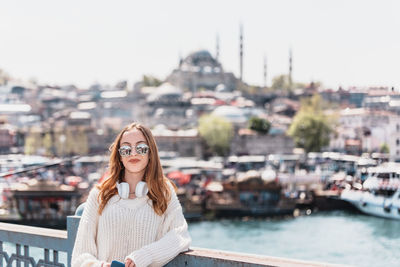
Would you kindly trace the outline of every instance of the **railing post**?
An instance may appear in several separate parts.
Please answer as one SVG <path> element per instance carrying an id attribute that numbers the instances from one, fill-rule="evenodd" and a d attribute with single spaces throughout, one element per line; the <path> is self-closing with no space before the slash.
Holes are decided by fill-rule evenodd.
<path id="1" fill-rule="evenodd" d="M 76 236 L 80 220 L 81 217 L 79 216 L 68 216 L 67 219 L 67 227 L 68 245 L 68 249 L 67 253 L 68 257 L 68 267 L 71 267 L 71 260 L 73 248 L 75 241 Z"/>

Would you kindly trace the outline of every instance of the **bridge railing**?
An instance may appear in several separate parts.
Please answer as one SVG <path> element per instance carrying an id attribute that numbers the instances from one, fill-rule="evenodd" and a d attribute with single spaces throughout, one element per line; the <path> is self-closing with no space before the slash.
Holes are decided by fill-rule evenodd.
<path id="1" fill-rule="evenodd" d="M 67 230 L 55 230 L 51 229 L 4 223 L 0 223 L 0 267 L 70 267 L 72 251 L 80 219 L 80 216 L 69 216 L 67 219 Z M 180 266 L 216 266 L 227 267 L 244 266 L 248 267 L 265 266 L 310 266 L 314 267 L 325 266 L 338 266 L 338 265 L 310 262 L 281 258 L 221 251 L 198 248 L 191 248 L 188 252 L 182 253 L 165 266 L 167 267 Z M 4 249 L 4 245 L 10 243 L 15 245 L 15 252 L 11 252 Z M 65 260 L 60 260 L 60 253 L 68 254 Z M 37 250 L 43 250 L 43 256 L 38 255 Z M 34 256 L 30 249 L 34 247 L 36 251 Z"/>

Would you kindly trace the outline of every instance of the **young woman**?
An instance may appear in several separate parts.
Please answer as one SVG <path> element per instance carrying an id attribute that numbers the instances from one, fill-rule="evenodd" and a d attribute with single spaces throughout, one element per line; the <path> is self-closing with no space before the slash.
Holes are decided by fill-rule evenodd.
<path id="1" fill-rule="evenodd" d="M 137 123 L 133 123 L 125 127 L 118 135 L 110 148 L 111 152 L 109 163 L 109 177 L 99 186 L 93 188 L 90 192 L 80 222 L 72 255 L 72 267 L 109 267 L 112 260 L 124 262 L 125 267 L 162 266 L 171 260 L 181 252 L 187 250 L 191 242 L 188 232 L 188 227 L 183 215 L 181 206 L 175 192 L 175 187 L 164 177 L 155 141 L 149 129 Z"/>

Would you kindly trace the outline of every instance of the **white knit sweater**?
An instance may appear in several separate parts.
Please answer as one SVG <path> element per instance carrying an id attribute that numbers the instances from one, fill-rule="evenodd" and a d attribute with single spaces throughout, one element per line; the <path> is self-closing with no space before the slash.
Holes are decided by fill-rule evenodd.
<path id="1" fill-rule="evenodd" d="M 191 242 L 186 221 L 183 216 L 182 209 L 176 194 L 171 185 L 172 196 L 166 211 L 162 216 L 157 215 L 152 208 L 152 201 L 147 197 L 131 199 L 122 199 L 117 195 L 113 196 L 107 204 L 101 215 L 97 215 L 99 204 L 97 200 L 99 189 L 93 188 L 89 194 L 80 222 L 72 255 L 72 267 L 100 267 L 103 262 L 109 262 L 116 260 L 123 262 L 127 258 L 133 259 L 137 267 L 148 266 L 163 266 L 183 251 L 187 250 Z"/>

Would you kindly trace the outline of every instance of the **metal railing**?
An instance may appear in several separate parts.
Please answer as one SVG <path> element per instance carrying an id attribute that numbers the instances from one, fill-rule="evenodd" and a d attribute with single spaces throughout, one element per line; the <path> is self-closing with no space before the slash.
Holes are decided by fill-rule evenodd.
<path id="1" fill-rule="evenodd" d="M 5 266 L 9 267 L 14 266 L 21 267 L 21 263 L 24 263 L 24 267 L 33 266 L 31 267 L 48 266 L 53 266 L 64 267 L 66 266 L 58 261 L 60 251 L 68 252 L 68 240 L 66 231 L 54 230 L 43 228 L 31 227 L 19 225 L 0 223 L 0 266 L 3 267 L 5 261 Z M 30 255 L 30 247 L 34 247 L 43 248 L 44 253 L 44 257 L 36 262 L 36 259 Z M 16 253 L 9 254 L 4 248 L 4 242 L 12 243 L 16 245 Z M 53 256 L 53 260 L 50 260 L 50 250 L 52 250 Z M 22 246 L 23 248 L 23 254 L 22 251 Z"/>
<path id="2" fill-rule="evenodd" d="M 0 267 L 6 266 L 25 267 L 70 267 L 72 252 L 80 219 L 80 216 L 69 216 L 67 219 L 67 230 L 55 230 L 51 229 L 4 223 L 0 223 Z M 259 255 L 245 254 L 198 248 L 191 248 L 189 252 L 182 253 L 165 266 L 167 267 L 180 266 L 219 266 L 223 267 L 240 266 L 252 267 L 261 266 L 310 266 L 314 267 L 325 266 L 339 266 L 337 265 L 327 264 L 264 256 Z M 43 258 L 39 259 L 37 255 L 30 255 L 30 248 L 33 247 L 43 249 Z M 15 244 L 16 252 L 12 253 L 5 251 L 3 247 L 4 242 Z M 59 260 L 59 252 L 67 253 L 67 266 Z"/>

